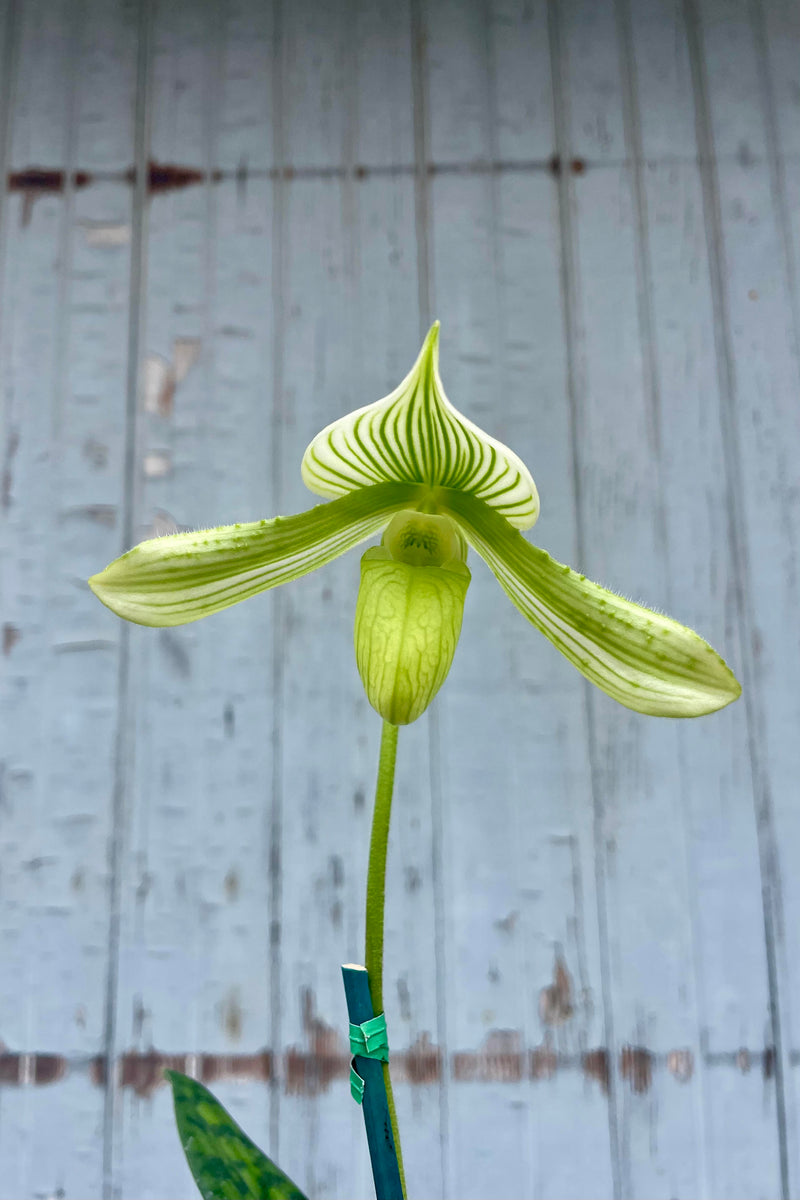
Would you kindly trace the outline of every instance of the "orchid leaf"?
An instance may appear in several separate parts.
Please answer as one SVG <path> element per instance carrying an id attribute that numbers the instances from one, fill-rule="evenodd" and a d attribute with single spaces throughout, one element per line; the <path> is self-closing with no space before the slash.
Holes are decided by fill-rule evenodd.
<path id="1" fill-rule="evenodd" d="M 176 1071 L 166 1071 L 172 1087 L 176 1121 L 181 1142 L 191 1172 L 204 1200 L 306 1200 L 304 1194 L 249 1138 L 207 1088 L 191 1078 Z"/>
<path id="2" fill-rule="evenodd" d="M 472 497 L 451 491 L 444 502 L 445 509 L 459 522 L 468 541 L 484 559 L 514 604 L 588 679 L 626 707 L 648 715 L 685 717 L 710 713 L 734 701 L 741 693 L 740 685 L 723 659 L 697 633 L 668 617 L 620 597 L 552 559 L 546 552 L 532 545 L 486 505 Z"/>
<path id="3" fill-rule="evenodd" d="M 259 592 L 301 577 L 341 555 L 381 529 L 395 511 L 412 506 L 419 499 L 420 487 L 407 484 L 381 483 L 296 515 L 147 540 L 134 547 L 89 580 L 90 587 L 106 606 L 129 621 L 150 626 L 173 626 L 198 620 Z"/>
<path id="4" fill-rule="evenodd" d="M 400 385 L 389 396 L 353 412 L 327 426 L 313 440 L 304 455 L 301 471 L 307 487 L 317 494 L 333 498 L 383 482 L 427 484 L 430 488 L 447 487 L 478 497 L 518 529 L 530 528 L 540 512 L 538 493 L 530 473 L 516 454 L 477 427 L 454 408 L 444 392 L 438 369 L 438 321 L 431 328 L 414 366 Z"/>

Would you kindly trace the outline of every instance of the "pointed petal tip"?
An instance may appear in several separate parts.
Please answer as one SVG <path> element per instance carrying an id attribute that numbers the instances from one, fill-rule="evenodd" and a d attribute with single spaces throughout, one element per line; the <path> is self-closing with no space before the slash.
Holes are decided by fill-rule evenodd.
<path id="1" fill-rule="evenodd" d="M 474 497 L 450 491 L 445 509 L 459 524 L 468 541 L 482 557 L 514 604 L 584 676 L 621 705 L 644 715 L 666 717 L 696 717 L 715 712 L 734 702 L 741 694 L 741 685 L 720 655 L 698 633 L 671 618 L 630 601 L 584 578 L 511 530 L 490 507 Z"/>
<path id="2" fill-rule="evenodd" d="M 420 356 L 432 353 L 438 358 L 438 348 L 440 328 L 440 322 L 437 318 L 432 324 L 425 338 Z"/>

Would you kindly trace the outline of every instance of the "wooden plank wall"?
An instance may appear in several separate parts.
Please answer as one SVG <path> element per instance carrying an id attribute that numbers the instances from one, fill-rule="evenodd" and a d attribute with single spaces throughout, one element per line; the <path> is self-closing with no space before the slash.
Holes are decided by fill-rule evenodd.
<path id="1" fill-rule="evenodd" d="M 799 482 L 800 9 L 794 0 L 557 0 L 4 0 L 0 8 L 0 353 L 2 357 L 2 763 L 0 779 L 0 1197 L 154 1198 L 192 1195 L 160 1071 L 171 1062 L 205 1079 L 252 1135 L 317 1199 L 372 1195 L 359 1112 L 349 1099 L 339 962 L 361 958 L 364 875 L 379 724 L 362 694 L 351 649 L 358 557 L 194 626 L 162 632 L 122 626 L 90 596 L 84 578 L 142 536 L 307 508 L 298 466 L 306 442 L 331 418 L 388 392 L 410 365 L 431 319 L 441 317 L 444 384 L 457 407 L 522 454 L 538 482 L 544 509 L 533 540 L 606 584 L 685 618 L 726 653 L 746 687 L 738 704 L 696 724 L 643 719 L 591 689 L 518 615 L 477 561 L 451 679 L 427 717 L 401 735 L 389 872 L 386 991 L 410 1195 L 421 1197 L 783 1197 L 800 1193 L 800 993 Z"/>

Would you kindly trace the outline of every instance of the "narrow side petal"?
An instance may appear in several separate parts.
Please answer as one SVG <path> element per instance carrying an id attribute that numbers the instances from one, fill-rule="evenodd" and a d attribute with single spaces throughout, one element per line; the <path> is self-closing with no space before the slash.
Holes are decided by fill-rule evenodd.
<path id="1" fill-rule="evenodd" d="M 672 619 L 627 600 L 586 579 L 528 542 L 487 506 L 469 496 L 449 492 L 446 499 L 447 511 L 460 523 L 469 542 L 485 560 L 514 604 L 589 680 L 626 707 L 649 715 L 687 717 L 714 712 L 738 698 L 742 689 L 727 664 L 697 633 Z"/>
<path id="2" fill-rule="evenodd" d="M 409 485 L 383 484 L 367 488 L 296 515 L 157 538 L 142 542 L 89 580 L 89 585 L 100 600 L 116 614 L 132 622 L 150 626 L 172 626 L 192 622 L 263 591 L 299 577 L 327 563 L 379 531 L 395 511 L 413 506 L 421 489 Z"/>

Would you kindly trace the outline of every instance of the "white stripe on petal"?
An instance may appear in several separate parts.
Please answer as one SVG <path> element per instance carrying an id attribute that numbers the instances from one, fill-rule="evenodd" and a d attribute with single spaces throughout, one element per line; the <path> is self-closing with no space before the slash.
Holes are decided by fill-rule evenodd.
<path id="1" fill-rule="evenodd" d="M 451 492 L 442 497 L 443 508 L 460 523 L 469 543 L 482 556 L 516 607 L 592 682 L 626 707 L 651 715 L 681 717 L 702 715 L 723 707 L 737 698 L 742 688 L 722 658 L 698 634 L 673 619 L 629 601 L 586 579 L 528 542 L 484 504 L 469 496 Z"/>
<path id="2" fill-rule="evenodd" d="M 379 482 L 421 483 L 433 487 L 451 488 L 476 496 L 498 512 L 517 529 L 529 528 L 535 523 L 539 510 L 538 494 L 532 476 L 516 454 L 478 428 L 454 408 L 445 395 L 438 369 L 438 321 L 430 330 L 415 365 L 394 393 L 333 422 L 315 437 L 303 456 L 302 476 L 310 491 L 332 498 Z"/>
<path id="3" fill-rule="evenodd" d="M 250 596 L 299 577 L 333 560 L 380 530 L 396 511 L 413 506 L 420 500 L 420 487 L 394 483 L 383 483 L 296 515 L 151 539 L 136 546 L 89 580 L 92 590 L 107 607 L 128 621 L 151 626 L 174 626 L 200 619 Z"/>

